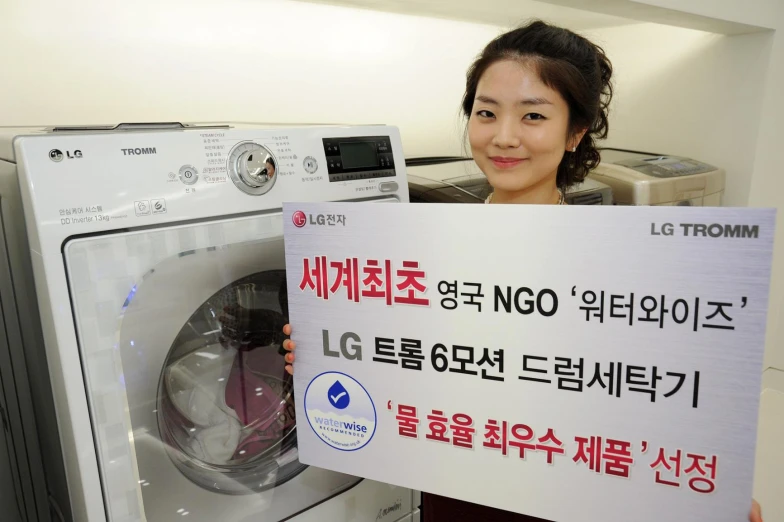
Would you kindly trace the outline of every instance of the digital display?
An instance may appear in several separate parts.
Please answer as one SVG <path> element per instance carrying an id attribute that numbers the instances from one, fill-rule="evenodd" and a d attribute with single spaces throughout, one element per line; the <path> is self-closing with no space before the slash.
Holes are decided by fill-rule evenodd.
<path id="1" fill-rule="evenodd" d="M 347 169 L 379 167 L 379 160 L 374 142 L 341 142 L 340 149 L 343 168 Z"/>

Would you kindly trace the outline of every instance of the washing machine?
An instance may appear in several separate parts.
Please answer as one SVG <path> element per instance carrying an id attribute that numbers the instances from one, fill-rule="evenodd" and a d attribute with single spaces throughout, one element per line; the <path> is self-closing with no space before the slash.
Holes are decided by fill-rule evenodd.
<path id="1" fill-rule="evenodd" d="M 610 148 L 600 149 L 601 160 L 598 166 L 587 177 L 610 186 L 614 195 L 615 204 L 622 205 L 684 206 L 721 206 L 725 189 L 726 173 L 724 169 L 687 157 L 634 151 Z"/>
<path id="2" fill-rule="evenodd" d="M 416 203 L 483 203 L 493 190 L 486 177 L 476 165 L 471 157 L 421 157 L 406 159 L 410 202 Z M 590 179 L 586 179 L 582 182 L 568 188 L 565 195 L 566 203 L 570 205 L 613 205 L 613 190 L 606 184 Z"/>
<path id="3" fill-rule="evenodd" d="M 4 328 L 14 333 L 0 348 L 4 383 L 10 376 L 18 385 L 4 388 L 2 406 L 14 401 L 18 408 L 2 410 L 8 447 L 26 450 L 11 473 L 17 507 L 24 520 L 147 522 L 413 521 L 415 491 L 303 465 L 298 458 L 293 382 L 284 368 L 281 330 L 288 317 L 282 210 L 283 201 L 353 201 L 360 204 L 409 202 L 400 136 L 394 126 L 296 126 L 175 123 L 3 130 L 0 140 L 0 200 L 4 253 L 0 269 Z M 341 216 L 326 216 L 328 226 L 340 226 Z"/>

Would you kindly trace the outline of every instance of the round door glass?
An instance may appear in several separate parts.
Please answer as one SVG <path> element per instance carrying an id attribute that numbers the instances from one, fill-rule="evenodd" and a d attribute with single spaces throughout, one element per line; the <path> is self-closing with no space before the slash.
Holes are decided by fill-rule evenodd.
<path id="1" fill-rule="evenodd" d="M 286 372 L 281 344 L 284 338 L 282 331 L 288 316 L 285 270 L 257 273 L 229 285 L 214 294 L 193 313 L 174 340 L 165 363 L 158 388 L 158 422 L 162 440 L 172 461 L 188 478 L 206 488 L 233 494 L 254 493 L 281 484 L 305 469 L 297 460 L 295 412 L 292 377 Z"/>

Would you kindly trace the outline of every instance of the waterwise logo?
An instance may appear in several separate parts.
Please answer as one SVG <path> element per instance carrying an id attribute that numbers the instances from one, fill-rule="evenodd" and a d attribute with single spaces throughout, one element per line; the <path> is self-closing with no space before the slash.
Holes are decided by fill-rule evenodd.
<path id="1" fill-rule="evenodd" d="M 367 445 L 374 436 L 377 422 L 377 413 L 373 402 L 367 390 L 354 378 L 339 372 L 325 372 L 315 377 L 310 383 L 305 392 L 304 403 L 308 421 L 315 434 L 328 445 L 341 451 L 355 451 Z"/>
<path id="2" fill-rule="evenodd" d="M 295 211 L 292 217 L 293 224 L 297 227 L 301 228 L 305 226 L 307 220 L 305 212 L 299 211 Z"/>

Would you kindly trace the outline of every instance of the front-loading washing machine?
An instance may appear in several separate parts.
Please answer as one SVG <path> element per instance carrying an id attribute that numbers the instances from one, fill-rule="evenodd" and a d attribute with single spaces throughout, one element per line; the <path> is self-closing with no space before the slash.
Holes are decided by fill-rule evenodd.
<path id="1" fill-rule="evenodd" d="M 16 387 L 7 446 L 11 454 L 23 448 L 31 465 L 19 466 L 13 477 L 19 511 L 25 520 L 47 520 L 50 513 L 63 520 L 129 522 L 212 521 L 244 522 L 328 520 L 393 522 L 415 518 L 414 491 L 304 465 L 298 461 L 293 381 L 285 370 L 281 345 L 288 314 L 282 214 L 283 201 L 409 202 L 404 161 L 398 130 L 385 126 L 152 125 L 29 129 L 7 132 L 0 142 L 0 189 L 4 256 L 0 272 L 5 329 L 19 331 L 18 342 L 5 342 L 2 372 L 25 384 Z"/>

